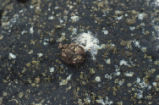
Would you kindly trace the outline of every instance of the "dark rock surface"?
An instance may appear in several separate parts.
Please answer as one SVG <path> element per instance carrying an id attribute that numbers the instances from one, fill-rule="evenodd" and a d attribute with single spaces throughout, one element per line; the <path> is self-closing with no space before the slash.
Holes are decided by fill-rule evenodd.
<path id="1" fill-rule="evenodd" d="M 0 28 L 0 105 L 159 105 L 159 46 L 158 38 L 159 34 L 159 22 L 158 18 L 159 12 L 159 2 L 156 0 L 80 0 L 29 0 L 25 2 L 18 2 L 21 0 L 0 0 L 0 12 L 1 25 Z M 59 43 L 72 43 L 73 38 L 78 36 L 81 33 L 91 32 L 99 41 L 99 46 L 101 46 L 94 61 L 91 56 L 87 56 L 86 61 L 77 68 L 64 64 L 60 58 L 60 49 L 58 49 Z"/>

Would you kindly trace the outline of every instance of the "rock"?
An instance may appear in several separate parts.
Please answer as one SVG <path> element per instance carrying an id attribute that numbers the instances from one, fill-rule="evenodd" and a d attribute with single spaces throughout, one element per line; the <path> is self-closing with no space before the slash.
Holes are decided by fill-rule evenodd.
<path id="1" fill-rule="evenodd" d="M 63 44 L 65 45 L 59 44 L 59 49 L 60 47 L 62 51 L 61 52 L 61 57 L 62 61 L 63 61 L 67 64 L 69 64 L 74 65 L 83 63 L 85 59 L 85 55 L 86 55 L 85 51 L 82 46 L 75 44 L 77 43 L 73 43 L 69 44 Z"/>

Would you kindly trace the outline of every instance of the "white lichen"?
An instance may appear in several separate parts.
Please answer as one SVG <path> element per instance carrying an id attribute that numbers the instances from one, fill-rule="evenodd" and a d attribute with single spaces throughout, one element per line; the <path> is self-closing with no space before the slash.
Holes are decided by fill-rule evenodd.
<path id="1" fill-rule="evenodd" d="M 94 60 L 96 60 L 95 56 L 97 55 L 99 49 L 101 49 L 101 46 L 99 44 L 99 40 L 95 37 L 89 32 L 88 33 L 84 33 L 78 34 L 80 35 L 72 39 L 76 42 L 74 43 L 76 43 L 82 46 L 85 50 L 87 53 L 87 51 L 91 53 L 93 61 Z"/>

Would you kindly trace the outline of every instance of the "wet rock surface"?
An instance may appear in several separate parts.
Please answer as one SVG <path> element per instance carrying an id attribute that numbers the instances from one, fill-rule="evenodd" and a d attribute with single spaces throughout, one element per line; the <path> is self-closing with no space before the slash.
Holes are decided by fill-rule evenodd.
<path id="1" fill-rule="evenodd" d="M 159 20 L 159 2 L 155 0 L 76 0 L 0 0 L 0 10 L 4 10 L 0 15 L 1 22 L 0 31 L 0 105 L 158 105 L 159 89 L 159 60 L 158 56 Z M 83 63 L 83 57 L 74 61 L 73 62 L 74 56 L 76 59 L 76 52 L 74 48 L 78 48 L 82 51 L 78 51 L 77 55 L 84 55 L 82 48 L 76 45 L 69 45 L 75 41 L 73 40 L 77 38 L 78 44 L 89 44 L 84 46 L 93 54 L 88 54 L 88 55 Z M 79 67 L 74 67 L 67 65 L 70 64 L 81 63 Z M 93 39 L 86 42 L 81 42 L 83 37 L 85 39 L 89 38 Z M 65 43 L 60 50 L 58 47 L 59 43 Z M 86 33 L 92 33 L 88 37 Z M 17 1 L 28 1 L 22 3 Z M 60 58 L 61 52 L 63 60 Z M 95 56 L 93 60 L 91 55 Z M 72 49 L 71 46 L 75 47 Z"/>

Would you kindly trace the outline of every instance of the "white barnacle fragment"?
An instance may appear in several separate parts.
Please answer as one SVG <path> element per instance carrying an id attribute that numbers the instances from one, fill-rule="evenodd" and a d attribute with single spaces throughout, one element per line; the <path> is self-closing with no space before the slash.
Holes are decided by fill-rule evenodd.
<path id="1" fill-rule="evenodd" d="M 9 59 L 16 59 L 16 55 L 12 53 L 9 53 Z"/>

